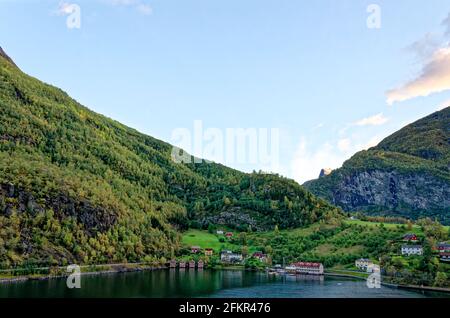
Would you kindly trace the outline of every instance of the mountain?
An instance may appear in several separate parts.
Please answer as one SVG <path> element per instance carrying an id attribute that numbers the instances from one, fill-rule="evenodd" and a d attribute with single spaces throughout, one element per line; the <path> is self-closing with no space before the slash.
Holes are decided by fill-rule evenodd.
<path id="1" fill-rule="evenodd" d="M 74 262 L 80 264 L 148 260 L 172 257 L 180 248 L 180 231 L 189 227 L 207 228 L 209 224 L 223 224 L 237 229 L 266 230 L 278 225 L 280 229 L 307 225 L 340 214 L 339 209 L 316 197 L 292 180 L 273 175 L 258 173 L 246 174 L 215 163 L 184 164 L 173 161 L 171 155 L 173 148 L 170 144 L 145 135 L 92 111 L 78 103 L 61 90 L 24 74 L 2 50 L 0 57 L 0 177 L 0 267 L 28 263 L 64 264 Z"/>
<path id="2" fill-rule="evenodd" d="M 391 216 L 400 216 L 413 218 L 428 217 L 436 218 L 445 223 L 450 224 L 450 107 L 447 107 L 407 126 L 386 138 L 378 145 L 366 151 L 359 152 L 344 163 L 342 168 L 335 170 L 328 175 L 315 180 L 309 181 L 304 184 L 310 191 L 347 211 L 365 211 L 371 214 Z"/>
<path id="3" fill-rule="evenodd" d="M 18 66 L 14 63 L 14 62 L 6 53 L 3 49 L 4 48 L 0 47 L 0 57 L 1 57 L 5 59 L 11 64 L 16 67 Z"/>

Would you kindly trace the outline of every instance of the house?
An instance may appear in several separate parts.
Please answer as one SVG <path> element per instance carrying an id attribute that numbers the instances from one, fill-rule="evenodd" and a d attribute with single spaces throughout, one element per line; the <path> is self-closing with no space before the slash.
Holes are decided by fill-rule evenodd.
<path id="1" fill-rule="evenodd" d="M 421 245 L 402 245 L 401 250 L 402 255 L 408 255 L 406 256 L 413 255 L 422 255 L 423 253 L 423 249 Z"/>
<path id="2" fill-rule="evenodd" d="M 189 261 L 188 266 L 189 264 L 189 268 L 195 268 L 195 262 L 196 261 L 193 260 Z"/>
<path id="3" fill-rule="evenodd" d="M 225 233 L 221 230 L 217 230 L 216 233 L 218 235 L 222 235 Z"/>
<path id="4" fill-rule="evenodd" d="M 179 264 L 179 268 L 183 268 L 183 270 L 186 266 L 186 262 L 182 261 L 180 261 Z"/>
<path id="5" fill-rule="evenodd" d="M 437 245 L 437 249 L 439 253 L 450 253 L 450 244 L 448 243 L 440 243 Z"/>
<path id="6" fill-rule="evenodd" d="M 311 262 L 296 262 L 287 267 L 286 266 L 286 271 L 297 274 L 319 275 L 323 275 L 324 273 L 324 269 L 323 264 L 319 263 Z"/>
<path id="7" fill-rule="evenodd" d="M 198 269 L 203 269 L 204 266 L 204 262 L 201 260 L 199 260 L 197 264 Z"/>
<path id="8" fill-rule="evenodd" d="M 373 262 L 366 258 L 360 258 L 355 261 L 355 266 L 361 270 L 366 271 L 369 267 L 369 266 L 373 265 Z"/>
<path id="9" fill-rule="evenodd" d="M 198 246 L 192 246 L 191 249 L 191 253 L 197 254 L 196 253 L 200 252 L 201 248 Z"/>
<path id="10" fill-rule="evenodd" d="M 257 259 L 264 263 L 267 262 L 267 254 L 262 253 L 261 251 L 258 251 L 254 253 L 253 252 L 252 257 Z"/>
<path id="11" fill-rule="evenodd" d="M 417 236 L 415 235 L 417 234 L 411 233 L 409 234 L 405 234 L 403 237 L 403 241 L 412 242 L 417 242 L 418 240 Z"/>
<path id="12" fill-rule="evenodd" d="M 450 262 L 450 252 L 442 252 L 444 253 L 440 253 L 439 258 L 440 256 L 440 260 L 446 262 Z"/>
<path id="13" fill-rule="evenodd" d="M 226 232 L 225 235 L 227 238 L 231 238 L 233 235 L 233 233 L 231 232 Z"/>
<path id="14" fill-rule="evenodd" d="M 206 248 L 204 252 L 205 256 L 212 256 L 213 254 L 213 249 L 211 248 Z"/>
<path id="15" fill-rule="evenodd" d="M 169 265 L 170 268 L 176 268 L 177 263 L 176 260 L 170 260 Z"/>
<path id="16" fill-rule="evenodd" d="M 226 250 L 221 252 L 220 257 L 221 261 L 225 263 L 237 263 L 242 262 L 243 258 L 242 254 L 233 252 L 228 250 Z"/>

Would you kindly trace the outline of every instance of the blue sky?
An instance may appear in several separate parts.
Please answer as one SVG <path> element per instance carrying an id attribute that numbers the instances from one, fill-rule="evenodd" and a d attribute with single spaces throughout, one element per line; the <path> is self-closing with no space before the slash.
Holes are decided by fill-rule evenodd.
<path id="1" fill-rule="evenodd" d="M 322 167 L 337 168 L 354 153 L 371 145 L 407 124 L 435 111 L 450 102 L 450 52 L 447 48 L 450 4 L 447 0 L 350 1 L 322 0 L 313 1 L 259 0 L 89 0 L 48 1 L 0 0 L 0 44 L 26 73 L 63 89 L 81 103 L 98 112 L 160 139 L 171 142 L 173 130 L 182 127 L 192 129 L 195 120 L 202 120 L 204 127 L 225 128 L 278 128 L 280 132 L 280 165 L 275 171 L 301 182 L 316 177 Z M 78 4 L 81 10 L 81 28 L 69 29 L 66 24 L 67 16 L 59 12 L 66 4 Z M 376 3 L 381 10 L 381 29 L 367 28 L 367 5 Z M 230 166 L 247 171 L 265 168 L 259 164 L 236 164 Z"/>

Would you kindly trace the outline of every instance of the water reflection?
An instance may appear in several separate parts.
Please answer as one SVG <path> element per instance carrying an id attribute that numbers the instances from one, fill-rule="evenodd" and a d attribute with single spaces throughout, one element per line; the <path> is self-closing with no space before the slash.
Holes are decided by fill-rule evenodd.
<path id="1" fill-rule="evenodd" d="M 106 274 L 90 276 L 82 276 L 81 289 L 75 289 L 71 290 L 67 288 L 65 279 L 55 279 L 40 281 L 32 281 L 10 284 L 0 284 L 0 298 L 43 297 L 65 298 L 78 297 L 118 297 L 122 298 L 135 297 L 259 297 L 410 297 L 450 296 L 442 294 L 421 293 L 383 287 L 379 289 L 371 289 L 367 288 L 364 281 L 319 276 L 297 275 L 286 275 L 282 276 L 251 272 L 230 270 L 219 271 L 196 269 L 173 269 L 169 270 L 150 271 L 118 274 Z"/>

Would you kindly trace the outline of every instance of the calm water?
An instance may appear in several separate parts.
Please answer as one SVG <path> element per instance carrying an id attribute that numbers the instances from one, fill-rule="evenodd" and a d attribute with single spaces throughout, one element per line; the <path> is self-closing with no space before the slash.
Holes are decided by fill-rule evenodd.
<path id="1" fill-rule="evenodd" d="M 24 297 L 122 297 L 222 297 L 226 298 L 241 297 L 293 297 L 297 298 L 350 297 L 362 297 L 366 298 L 379 297 L 406 297 L 410 298 L 423 297 L 450 297 L 448 294 L 426 293 L 383 287 L 379 289 L 371 289 L 367 288 L 364 281 L 344 278 L 325 277 L 275 276 L 270 276 L 264 273 L 259 273 L 240 271 L 221 271 L 205 270 L 201 271 L 187 270 L 162 270 L 158 271 L 137 272 L 118 274 L 105 274 L 93 276 L 82 276 L 82 288 L 77 290 L 71 290 L 67 288 L 65 279 L 55 279 L 40 281 L 30 281 L 8 284 L 0 284 L 0 298 L 11 297 L 19 298 Z"/>

